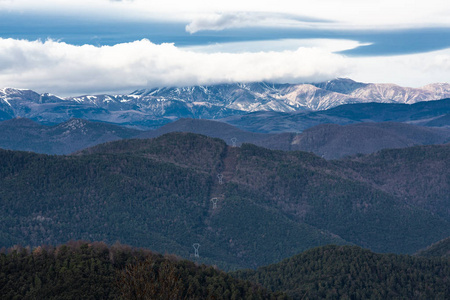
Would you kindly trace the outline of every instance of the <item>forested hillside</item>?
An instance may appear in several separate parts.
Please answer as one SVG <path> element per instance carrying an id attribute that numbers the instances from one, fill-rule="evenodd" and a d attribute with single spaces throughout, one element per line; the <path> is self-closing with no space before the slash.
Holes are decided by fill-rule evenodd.
<path id="1" fill-rule="evenodd" d="M 356 179 L 370 183 L 374 187 L 395 196 L 406 203 L 430 211 L 434 214 L 441 216 L 443 219 L 450 220 L 450 143 L 442 145 L 426 146 L 421 146 L 399 149 L 389 149 L 380 151 L 371 155 L 354 157 L 336 163 L 343 168 L 348 167 L 357 173 L 350 176 Z"/>
<path id="2" fill-rule="evenodd" d="M 146 250 L 133 248 L 118 244 L 111 247 L 99 242 L 90 243 L 79 241 L 55 247 L 48 246 L 35 248 L 31 251 L 25 248 L 17 247 L 10 249 L 8 254 L 0 252 L 0 292 L 2 299 L 165 299 L 247 299 L 288 299 L 281 293 L 270 293 L 261 287 L 251 283 L 235 279 L 223 272 L 204 265 L 198 266 L 191 262 L 168 255 L 164 256 Z"/>
<path id="3" fill-rule="evenodd" d="M 244 270 L 231 273 L 237 278 L 245 279 L 261 284 L 271 290 L 276 291 L 283 291 L 295 299 L 448 299 L 450 295 L 450 260 L 418 258 L 404 255 L 378 254 L 353 246 L 326 246 L 309 250 L 279 263 L 254 270 Z"/>
<path id="4" fill-rule="evenodd" d="M 412 253 L 450 235 L 449 217 L 435 214 L 437 207 L 420 205 L 420 201 L 409 201 L 378 184 L 377 177 L 369 177 L 370 172 L 380 173 L 376 160 L 364 169 L 359 161 L 330 162 L 308 153 L 273 151 L 248 144 L 235 148 L 228 146 L 221 140 L 188 133 L 174 133 L 150 140 L 126 140 L 103 144 L 71 156 L 51 156 L 0 150 L 0 198 L 2 209 L 0 213 L 0 242 L 2 246 L 22 245 L 61 244 L 70 239 L 96 240 L 111 243 L 118 241 L 135 246 L 145 247 L 161 253 L 172 253 L 204 263 L 215 264 L 224 269 L 252 268 L 276 262 L 313 247 L 329 244 L 355 244 L 380 252 Z M 437 165 L 448 163 L 448 146 L 416 148 L 434 154 L 427 156 L 430 163 Z M 422 189 L 415 194 L 419 198 L 432 192 L 437 186 L 418 185 Z M 396 178 L 420 182 L 425 179 L 419 173 L 410 172 L 407 176 Z M 440 168 L 440 172 L 433 175 L 438 183 L 446 179 L 450 168 Z M 416 155 L 409 158 L 401 156 L 402 164 L 415 166 Z M 194 257 L 193 243 L 200 243 L 199 257 Z M 443 194 L 449 189 L 443 184 L 439 192 Z M 386 156 L 391 165 L 394 157 Z"/>
<path id="5" fill-rule="evenodd" d="M 442 240 L 438 242 L 431 245 L 425 249 L 422 250 L 417 253 L 417 256 L 427 257 L 429 258 L 438 257 L 450 259 L 450 237 L 447 238 Z"/>
<path id="6" fill-rule="evenodd" d="M 161 255 L 142 248 L 134 248 L 117 243 L 111 246 L 101 242 L 72 241 L 60 246 L 40 246 L 33 249 L 18 246 L 0 251 L 0 293 L 3 299 L 193 299 L 374 299 L 448 299 L 450 295 L 450 261 L 446 259 L 433 259 L 391 254 L 379 254 L 354 246 L 327 246 L 311 249 L 275 264 L 252 270 L 242 270 L 226 273 L 213 267 L 194 263 L 169 254 Z"/>

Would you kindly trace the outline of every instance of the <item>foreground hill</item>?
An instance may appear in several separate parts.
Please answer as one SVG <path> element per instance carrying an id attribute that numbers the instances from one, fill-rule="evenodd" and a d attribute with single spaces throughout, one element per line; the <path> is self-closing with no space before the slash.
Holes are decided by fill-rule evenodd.
<path id="1" fill-rule="evenodd" d="M 0 150 L 0 200 L 3 208 L 0 212 L 0 244 L 4 246 L 19 244 L 36 246 L 44 243 L 59 244 L 71 239 L 101 240 L 112 243 L 118 240 L 131 245 L 146 247 L 162 253 L 173 253 L 188 258 L 194 255 L 193 243 L 201 244 L 199 261 L 218 265 L 223 268 L 255 267 L 275 262 L 310 248 L 328 244 L 356 244 L 381 252 L 412 253 L 450 235 L 449 215 L 435 213 L 443 202 L 439 201 L 423 205 L 420 199 L 436 192 L 448 195 L 448 185 L 426 185 L 421 172 L 410 172 L 406 176 L 395 178 L 401 187 L 402 180 L 417 182 L 413 202 L 378 184 L 379 165 L 382 161 L 382 156 L 366 167 L 356 161 L 328 162 L 310 153 L 272 151 L 245 143 L 239 148 L 228 147 L 223 141 L 193 134 L 173 133 L 150 140 L 125 140 L 103 144 L 71 156 L 51 156 Z M 439 183 L 448 179 L 449 146 L 428 146 L 419 149 L 428 162 L 443 167 L 433 175 Z M 401 158 L 406 173 L 410 165 L 417 169 L 417 156 L 413 153 Z M 392 163 L 393 156 L 386 156 L 387 162 Z M 217 175 L 222 174 L 222 185 Z M 211 198 L 217 198 L 216 207 Z M 378 176 L 370 177 L 371 172 Z"/>
<path id="2" fill-rule="evenodd" d="M 232 273 L 236 278 L 249 280 L 262 285 L 273 291 L 283 291 L 295 299 L 448 299 L 450 295 L 450 260 L 433 260 L 408 256 L 403 256 L 388 254 L 378 254 L 357 247 L 343 246 L 326 246 L 312 249 L 276 264 L 260 268 L 256 270 L 245 270 Z"/>
<path id="3" fill-rule="evenodd" d="M 161 255 L 142 248 L 134 248 L 116 243 L 112 247 L 100 242 L 73 241 L 56 247 L 50 246 L 39 246 L 32 250 L 16 246 L 0 254 L 0 293 L 3 299 L 263 299 L 413 299 L 448 299 L 450 295 L 450 260 L 432 259 L 390 254 L 378 254 L 355 246 L 326 246 L 312 249 L 277 263 L 254 270 L 243 270 L 227 273 L 205 265 L 199 265 L 172 255 Z"/>
<path id="4" fill-rule="evenodd" d="M 56 247 L 38 247 L 31 252 L 24 248 L 16 247 L 7 254 L 0 254 L 0 293 L 4 299 L 188 299 L 288 299 L 281 293 L 271 293 L 259 286 L 245 281 L 235 279 L 225 273 L 204 265 L 199 266 L 189 261 L 179 259 L 174 256 L 164 256 L 141 249 L 135 249 L 117 244 L 111 247 L 99 242 L 89 243 L 80 241 L 70 243 Z"/>

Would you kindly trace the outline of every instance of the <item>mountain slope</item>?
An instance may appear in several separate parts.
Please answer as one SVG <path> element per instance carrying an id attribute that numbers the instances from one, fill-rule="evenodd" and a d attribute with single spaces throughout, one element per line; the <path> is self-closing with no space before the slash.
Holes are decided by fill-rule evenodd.
<path id="1" fill-rule="evenodd" d="M 258 283 L 273 291 L 283 291 L 295 299 L 415 299 L 447 299 L 450 295 L 450 261 L 432 260 L 407 256 L 401 256 L 389 254 L 376 254 L 358 247 L 340 246 L 326 246 L 307 251 L 279 263 L 253 270 L 245 270 L 232 273 L 236 278 L 248 280 Z"/>
<path id="2" fill-rule="evenodd" d="M 367 203 L 353 203 L 365 216 L 364 224 L 372 217 L 368 210 L 361 208 L 368 205 L 373 212 L 379 209 L 384 218 L 390 219 L 382 211 L 382 205 L 393 205 L 391 209 L 411 209 L 413 205 L 418 205 L 422 214 L 424 209 L 431 210 L 434 214 L 442 205 L 449 184 L 426 185 L 430 177 L 417 175 L 422 173 L 425 168 L 435 182 L 445 182 L 450 169 L 446 165 L 449 160 L 449 145 L 439 146 L 427 146 L 385 151 L 371 156 L 362 156 L 353 160 L 327 162 L 309 154 L 298 152 L 284 153 L 256 147 L 245 143 L 241 148 L 228 148 L 222 161 L 214 168 L 212 162 L 217 159 L 209 159 L 208 169 L 214 172 L 223 172 L 224 179 L 243 187 L 261 200 L 266 199 L 271 203 L 270 197 L 277 199 L 276 206 L 304 221 L 305 208 L 313 209 L 321 221 L 317 220 L 309 224 L 330 230 L 325 225 L 331 220 L 341 222 L 339 213 L 342 209 L 343 199 L 354 201 L 366 196 L 357 196 L 369 183 L 375 190 L 369 190 L 371 202 L 382 201 L 372 206 Z M 170 156 L 173 163 L 197 167 L 198 156 L 204 161 L 207 157 L 206 153 L 191 152 L 192 142 L 189 147 L 176 155 L 166 153 L 161 147 L 157 155 Z M 383 186 L 378 185 L 380 173 L 384 175 L 384 180 L 397 182 L 397 186 L 419 184 L 415 189 L 409 191 L 409 197 L 404 202 L 404 196 L 393 189 L 387 189 Z M 113 145 L 123 145 L 119 143 L 101 145 L 91 149 L 86 153 L 125 151 Z M 402 174 L 408 174 L 409 177 L 401 176 L 394 172 L 378 172 L 388 165 L 394 168 L 400 164 L 403 168 Z M 166 135 L 158 138 L 158 142 L 173 148 L 175 142 L 170 139 L 171 135 Z M 348 207 L 347 215 L 342 211 L 344 219 L 355 218 L 355 210 Z M 335 201 L 319 199 L 318 195 L 328 194 L 329 188 Z M 438 190 L 441 201 L 418 200 L 425 199 L 431 195 L 436 195 Z M 134 145 L 125 149 L 133 153 L 139 148 Z M 327 178 L 330 174 L 337 176 L 327 185 L 331 178 Z M 334 229 L 330 231 L 349 240 Z M 427 168 L 431 165 L 437 165 L 439 169 Z M 445 214 L 441 216 L 448 222 L 449 216 Z M 389 194 L 377 194 L 381 190 Z M 430 206 L 421 205 L 426 201 Z M 289 200 L 284 204 L 283 197 Z M 189 141 L 188 135 L 182 135 Z M 366 161 L 365 165 L 357 161 Z M 411 173 L 406 171 L 412 167 Z M 388 152 L 391 155 L 381 155 Z M 371 172 L 377 176 L 371 177 Z M 391 194 L 396 198 L 389 198 Z"/>
<path id="3" fill-rule="evenodd" d="M 243 110 L 248 112 L 261 111 L 281 111 L 286 112 L 306 109 L 315 110 L 325 110 L 342 104 L 368 102 L 385 102 L 410 104 L 423 101 L 436 100 L 450 97 L 450 84 L 431 84 L 421 88 L 406 88 L 391 84 L 367 84 L 356 82 L 350 79 L 342 78 L 322 83 L 314 84 L 276 84 L 263 82 L 247 83 L 223 84 L 208 86 L 195 86 L 179 88 L 164 88 L 136 91 L 129 96 L 148 101 L 158 100 L 163 101 L 181 101 L 201 105 L 217 105 L 236 110 Z M 98 99 L 94 96 L 74 97 L 78 101 L 104 103 L 101 95 Z"/>
<path id="4" fill-rule="evenodd" d="M 392 148 L 405 148 L 418 145 L 442 144 L 450 141 L 450 130 L 446 129 L 421 127 L 404 123 L 385 122 L 381 123 L 361 123 L 346 125 L 325 124 L 316 126 L 308 129 L 300 134 L 292 135 L 289 144 L 279 149 L 286 150 L 298 150 L 312 152 L 327 159 L 335 159 L 360 153 L 365 154 L 373 153 L 383 149 Z M 270 144 L 268 140 L 261 142 L 254 143 L 263 146 Z"/>
<path id="5" fill-rule="evenodd" d="M 228 145 L 233 145 L 232 138 L 236 139 L 236 146 L 245 143 L 250 143 L 270 149 L 289 151 L 303 151 L 312 152 L 327 159 L 335 159 L 360 153 L 365 154 L 371 153 L 388 148 L 403 148 L 418 145 L 442 144 L 450 141 L 450 129 L 444 128 L 434 128 L 411 125 L 406 123 L 383 122 L 379 123 L 370 122 L 344 125 L 325 124 L 312 127 L 299 134 L 291 133 L 266 134 L 243 131 L 226 123 L 208 120 L 181 119 L 154 130 L 147 131 L 141 134 L 136 138 L 150 138 L 157 137 L 169 132 L 190 132 L 223 139 Z"/>
<path id="6" fill-rule="evenodd" d="M 1 151 L 3 167 L 0 198 L 6 210 L 2 212 L 0 235 L 2 245 L 25 244 L 37 245 L 43 242 L 56 244 L 77 238 L 102 240 L 112 242 L 118 240 L 134 245 L 149 247 L 160 252 L 170 252 L 189 257 L 193 252 L 192 243 L 201 243 L 201 261 L 214 263 L 225 268 L 235 268 L 239 266 L 252 267 L 277 260 L 315 245 L 346 242 L 342 239 L 308 224 L 291 220 L 282 213 L 264 206 L 256 200 L 244 195 L 230 195 L 221 190 L 213 181 L 216 174 L 215 168 L 221 165 L 220 157 L 225 147 L 224 142 L 189 136 L 181 145 L 179 139 L 168 138 L 153 142 L 137 140 L 125 141 L 122 145 L 136 154 L 122 154 L 116 150 L 111 154 L 98 154 L 69 157 L 53 157 L 20 152 Z M 218 208 L 213 210 L 211 200 L 214 196 L 219 198 Z M 235 225 L 244 222 L 245 232 Z M 22 226 L 33 226 L 25 232 L 20 231 Z M 182 156 L 183 160 L 173 160 Z M 268 223 L 260 223 L 263 218 Z M 262 234 L 255 237 L 256 231 Z"/>
<path id="7" fill-rule="evenodd" d="M 315 148 L 313 140 L 321 140 L 324 144 L 339 143 L 346 136 L 353 139 L 357 138 L 358 142 L 362 142 L 366 139 L 384 139 L 385 146 L 382 141 L 381 144 L 368 152 L 373 152 L 385 148 L 392 148 L 409 147 L 414 145 L 439 144 L 449 141 L 450 135 L 450 130 L 443 128 L 432 128 L 412 125 L 407 123 L 385 122 L 373 123 L 375 122 L 365 122 L 340 126 L 336 124 L 328 124 L 318 125 L 306 130 L 302 133 L 293 135 L 288 137 L 289 133 L 267 134 L 245 131 L 225 123 L 211 120 L 185 119 L 181 119 L 165 125 L 157 129 L 144 132 L 136 137 L 141 138 L 154 138 L 170 132 L 189 132 L 223 139 L 229 144 L 231 144 L 231 138 L 236 137 L 239 144 L 244 143 L 252 143 L 263 146 L 272 139 L 275 139 L 282 144 L 287 143 L 281 141 L 284 137 L 291 140 L 291 146 L 281 146 L 277 148 L 275 143 L 267 148 L 283 150 L 298 150 L 316 152 L 311 150 Z M 307 139 L 309 143 L 313 142 L 313 145 L 306 144 Z M 326 131 L 326 137 L 322 137 Z M 340 157 L 344 155 L 337 155 Z"/>
<path id="8" fill-rule="evenodd" d="M 115 125 L 88 121 L 80 119 L 72 119 L 54 126 L 45 126 L 28 119 L 20 118 L 0 122 L 0 147 L 6 149 L 30 151 L 49 154 L 68 154 L 78 150 L 106 142 L 126 138 L 130 138 L 138 135 L 141 131 Z"/>
<path id="9" fill-rule="evenodd" d="M 450 258 L 450 237 L 446 238 L 433 244 L 425 249 L 422 250 L 416 253 L 417 256 L 425 257 L 430 258 L 437 257 L 446 258 Z"/>
<path id="10" fill-rule="evenodd" d="M 270 138 L 272 135 L 268 134 L 256 133 L 241 130 L 226 123 L 210 120 L 188 119 L 183 118 L 163 126 L 157 129 L 146 131 L 135 137 L 138 138 L 152 138 L 160 136 L 167 133 L 176 132 L 187 132 L 205 135 L 210 137 L 223 139 L 225 141 L 229 144 L 234 145 L 231 139 L 235 138 L 235 144 L 239 145 L 243 143 L 254 143 L 258 141 Z"/>
<path id="11" fill-rule="evenodd" d="M 370 183 L 374 187 L 384 191 L 420 208 L 425 209 L 448 220 L 450 217 L 450 206 L 448 189 L 450 188 L 449 174 L 450 162 L 450 143 L 445 145 L 421 146 L 399 149 L 391 149 L 385 150 L 369 155 L 349 158 L 348 160 L 336 161 L 336 164 L 347 167 L 352 170 L 348 173 L 350 177 Z"/>
<path id="12" fill-rule="evenodd" d="M 446 122 L 446 117 L 450 112 L 450 99 L 442 99 L 444 100 L 422 102 L 411 104 L 371 103 L 346 104 L 337 107 L 322 111 L 285 113 L 277 112 L 259 112 L 248 114 L 228 117 L 220 120 L 244 130 L 255 132 L 271 133 L 288 132 L 301 132 L 308 128 L 318 125 L 331 123 L 334 124 L 344 125 L 362 122 L 403 122 L 418 125 L 427 125 L 441 127 L 450 126 L 450 123 Z"/>
<path id="13" fill-rule="evenodd" d="M 0 199 L 3 209 L 0 213 L 0 242 L 5 246 L 14 244 L 37 245 L 44 243 L 59 244 L 71 239 L 103 240 L 111 243 L 118 240 L 128 244 L 148 247 L 156 251 L 174 253 L 186 258 L 193 255 L 192 243 L 201 244 L 199 261 L 218 265 L 224 268 L 255 267 L 274 262 L 317 245 L 354 243 L 381 252 L 412 253 L 450 234 L 449 218 L 432 213 L 437 207 L 424 208 L 415 201 L 409 202 L 376 186 L 364 173 L 358 178 L 355 163 L 329 162 L 309 153 L 272 151 L 245 143 L 239 148 L 228 147 L 223 141 L 187 133 L 171 133 L 152 140 L 126 140 L 106 143 L 67 157 L 50 156 L 0 150 L 3 166 L 0 170 Z M 432 147 L 429 159 L 439 163 L 445 153 L 442 147 Z M 436 175 L 437 180 L 445 180 L 449 170 L 444 169 Z M 430 187 L 419 185 L 423 190 L 417 197 L 431 192 Z M 419 172 L 409 174 L 408 180 L 420 178 Z M 217 208 L 213 204 L 211 198 L 217 198 Z M 222 185 L 217 174 L 223 174 Z M 444 184 L 443 192 L 449 191 Z"/>
<path id="14" fill-rule="evenodd" d="M 165 125 L 155 130 L 141 131 L 109 124 L 75 119 L 53 126 L 45 126 L 28 119 L 21 118 L 0 122 L 0 148 L 15 150 L 22 150 L 48 154 L 67 154 L 108 141 L 117 140 L 125 138 L 154 138 L 170 132 L 191 132 L 223 139 L 227 144 L 239 146 L 243 143 L 251 143 L 271 149 L 292 151 L 297 150 L 312 152 L 327 159 L 334 159 L 361 153 L 372 153 L 385 148 L 400 148 L 418 145 L 447 143 L 450 139 L 450 128 L 421 127 L 404 123 L 387 122 L 383 123 L 360 123 L 341 126 L 330 124 L 319 125 L 308 129 L 299 134 L 290 133 L 267 134 L 244 131 L 223 122 L 209 120 L 187 119 L 180 119 Z"/>

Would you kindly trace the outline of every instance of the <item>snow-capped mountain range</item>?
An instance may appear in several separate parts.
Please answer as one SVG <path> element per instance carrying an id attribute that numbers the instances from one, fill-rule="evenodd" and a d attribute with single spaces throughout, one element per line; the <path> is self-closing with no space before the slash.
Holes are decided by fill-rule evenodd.
<path id="1" fill-rule="evenodd" d="M 266 82 L 226 84 L 207 86 L 196 86 L 180 88 L 163 88 L 138 90 L 126 95 L 89 95 L 64 98 L 49 94 L 39 94 L 30 90 L 22 90 L 10 88 L 0 89 L 0 121 L 17 117 L 25 117 L 48 123 L 59 123 L 75 117 L 128 125 L 137 125 L 149 128 L 181 117 L 217 119 L 229 116 L 261 111 L 291 112 L 309 110 L 326 110 L 343 104 L 376 102 L 385 103 L 401 103 L 412 104 L 417 102 L 450 98 L 450 84 L 446 83 L 431 84 L 420 88 L 409 88 L 391 84 L 371 84 L 356 82 L 350 79 L 338 79 L 315 84 L 270 84 Z"/>

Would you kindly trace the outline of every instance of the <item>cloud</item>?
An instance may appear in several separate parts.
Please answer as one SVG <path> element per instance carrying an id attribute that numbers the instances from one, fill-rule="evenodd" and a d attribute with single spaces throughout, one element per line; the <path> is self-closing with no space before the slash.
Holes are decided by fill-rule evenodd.
<path id="1" fill-rule="evenodd" d="M 450 77 L 450 48 L 448 49 L 425 53 L 396 56 L 360 57 L 350 59 L 355 67 L 348 76 L 353 79 L 365 82 L 384 83 L 393 83 L 404 86 L 419 87 L 431 83 L 447 81 Z"/>
<path id="2" fill-rule="evenodd" d="M 232 28 L 273 25 L 278 26 L 285 24 L 289 26 L 314 26 L 323 29 L 387 29 L 435 27 L 450 27 L 450 6 L 447 0 L 382 0 L 372 1 L 350 0 L 326 0 L 316 1 L 296 0 L 280 0 L 274 1 L 260 0 L 255 6 L 255 2 L 238 0 L 216 1 L 192 0 L 188 1 L 174 0 L 135 0 L 131 1 L 97 0 L 11 0 L 9 1 L 0 1 L 0 10 L 23 12 L 34 14 L 60 14 L 76 16 L 105 17 L 120 19 L 175 22 L 186 22 L 189 32 L 195 32 L 201 30 L 219 30 L 226 28 Z M 310 21 L 315 19 L 334 21 L 333 26 L 326 22 L 315 23 Z"/>
<path id="3" fill-rule="evenodd" d="M 204 85 L 222 83 L 264 81 L 284 83 L 295 83 L 323 81 L 339 77 L 349 77 L 357 81 L 370 82 L 387 82 L 407 86 L 417 87 L 434 82 L 442 82 L 450 77 L 450 49 L 418 54 L 382 57 L 347 57 L 332 52 L 358 46 L 358 42 L 350 41 L 318 39 L 296 41 L 292 40 L 281 41 L 285 45 L 277 51 L 277 41 L 264 42 L 266 45 L 272 43 L 272 47 L 267 46 L 264 51 L 257 51 L 258 43 L 253 49 L 250 42 L 245 43 L 247 48 L 246 52 L 227 52 L 227 46 L 179 48 L 171 44 L 155 44 L 147 40 L 100 47 L 90 45 L 76 46 L 56 41 L 33 41 L 10 39 L 0 39 L 0 87 L 11 87 L 32 89 L 41 92 L 49 92 L 63 96 L 74 96 L 82 94 L 131 92 L 136 89 L 169 86 Z M 235 44 L 230 49 L 241 46 Z M 283 50 L 289 44 L 289 50 Z"/>
<path id="4" fill-rule="evenodd" d="M 363 46 L 367 46 L 371 43 L 362 43 L 353 40 L 339 39 L 312 38 L 310 39 L 283 39 L 271 40 L 251 41 L 231 42 L 182 47 L 183 49 L 190 50 L 197 52 L 211 53 L 220 52 L 232 53 L 249 52 L 278 52 L 288 50 L 294 51 L 300 48 L 318 48 L 324 51 L 335 53 L 354 49 Z"/>
<path id="5" fill-rule="evenodd" d="M 317 19 L 311 18 L 288 14 L 255 12 L 230 12 L 226 13 L 214 13 L 202 15 L 191 21 L 186 27 L 186 31 L 190 33 L 195 33 L 204 30 L 210 30 L 217 31 L 231 28 L 254 27 L 312 27 L 317 26 L 322 23 L 327 23 L 326 21 Z"/>
<path id="6" fill-rule="evenodd" d="M 211 53 L 195 51 L 176 47 L 172 44 L 154 44 L 146 39 L 129 43 L 98 47 L 90 45 L 76 46 L 50 40 L 44 42 L 9 39 L 0 39 L 0 82 L 5 86 L 34 89 L 43 92 L 50 92 L 62 95 L 123 91 L 129 91 L 144 87 L 179 86 L 233 82 L 269 81 L 276 82 L 309 82 L 326 80 L 344 75 L 348 72 L 349 62 L 345 57 L 320 48 L 312 48 L 301 47 L 296 50 L 234 53 L 215 52 Z"/>

